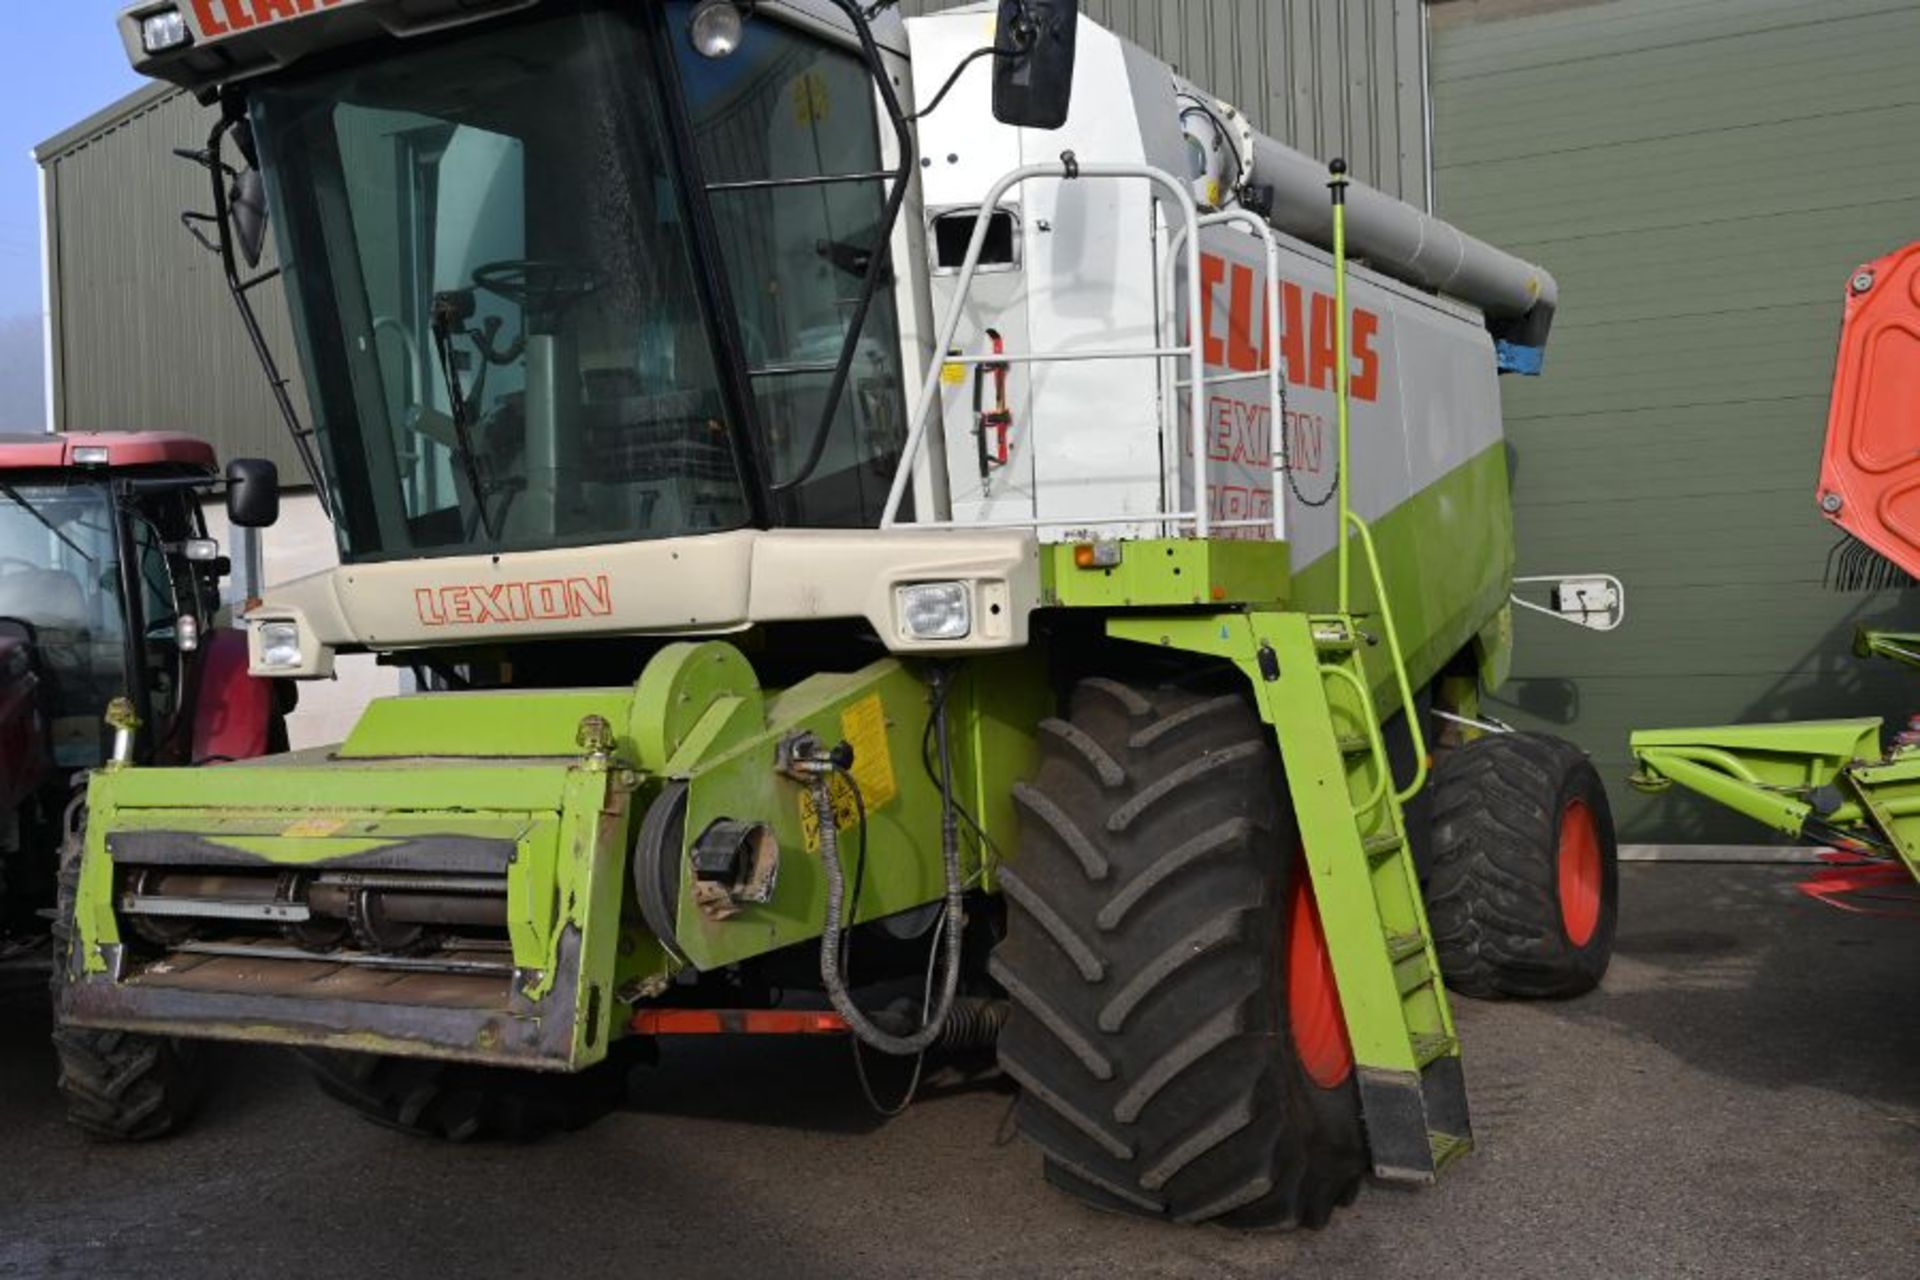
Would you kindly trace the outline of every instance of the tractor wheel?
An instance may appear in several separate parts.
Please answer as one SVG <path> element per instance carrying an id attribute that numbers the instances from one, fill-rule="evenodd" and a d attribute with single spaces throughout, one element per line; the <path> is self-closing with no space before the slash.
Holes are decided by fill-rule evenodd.
<path id="1" fill-rule="evenodd" d="M 1023 821 L 1017 856 L 998 873 L 1008 908 L 1007 934 L 988 967 L 1012 999 L 1012 1014 L 999 1042 L 1000 1065 L 1021 1087 L 1017 1124 L 1043 1151 L 1049 1182 L 1098 1208 L 1190 1222 L 1214 1221 L 1239 1228 L 1318 1227 L 1356 1194 L 1367 1163 L 1351 1054 L 1276 752 L 1265 727 L 1230 684 L 1215 694 L 1089 678 L 1076 687 L 1067 718 L 1042 722 L 1039 771 L 1014 791 Z"/>
<path id="2" fill-rule="evenodd" d="M 84 810 L 79 825 L 63 844 L 59 866 L 53 952 L 52 994 L 54 1006 L 53 1042 L 59 1069 L 58 1084 L 71 1123 L 93 1137 L 116 1141 L 144 1141 L 163 1137 L 184 1126 L 197 1108 L 201 1090 L 198 1047 L 192 1043 L 122 1031 L 88 1029 L 62 1025 L 58 1010 L 74 933 L 73 922 L 84 839 Z"/>
<path id="3" fill-rule="evenodd" d="M 620 1107 L 626 1099 L 626 1075 L 634 1054 L 618 1052 L 586 1072 L 564 1075 L 433 1060 L 305 1049 L 299 1053 L 322 1092 L 374 1123 L 414 1135 L 455 1142 L 487 1140 L 530 1142 L 556 1132 L 579 1130 Z"/>
<path id="4" fill-rule="evenodd" d="M 1427 887 L 1428 912 L 1445 981 L 1455 991 L 1479 998 L 1562 998 L 1581 995 L 1597 986 L 1609 965 L 1618 913 L 1616 843 L 1607 797 L 1599 775 L 1583 752 L 1565 741 L 1545 735 L 1516 733 L 1481 738 L 1454 751 L 1439 765 L 1434 782 L 1434 855 Z"/>

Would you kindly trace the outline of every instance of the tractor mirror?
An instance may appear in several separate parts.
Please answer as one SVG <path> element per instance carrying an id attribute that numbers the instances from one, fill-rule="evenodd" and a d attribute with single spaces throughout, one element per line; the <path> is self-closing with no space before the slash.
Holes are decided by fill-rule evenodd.
<path id="1" fill-rule="evenodd" d="M 229 209 L 237 246 L 249 268 L 257 267 L 263 254 L 268 221 L 268 210 L 264 179 L 257 169 L 247 169 L 236 174 L 229 191 Z"/>
<path id="2" fill-rule="evenodd" d="M 993 113 L 997 121 L 1011 126 L 1051 130 L 1061 127 L 1067 120 L 1072 92 L 1078 25 L 1078 7 L 1074 0 L 1001 0 L 997 27 L 999 54 L 994 58 Z"/>
<path id="3" fill-rule="evenodd" d="M 280 508 L 280 484 L 276 465 L 267 459 L 234 459 L 227 468 L 227 503 L 229 522 L 240 528 L 268 528 L 277 522 Z"/>

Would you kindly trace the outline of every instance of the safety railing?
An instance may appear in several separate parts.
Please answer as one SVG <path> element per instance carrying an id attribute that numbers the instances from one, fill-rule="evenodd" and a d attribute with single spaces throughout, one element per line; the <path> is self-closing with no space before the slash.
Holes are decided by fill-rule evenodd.
<path id="1" fill-rule="evenodd" d="M 1140 359 L 1184 363 L 1189 371 L 1184 384 L 1192 389 L 1187 426 L 1194 461 L 1192 505 L 1178 509 L 1163 478 L 1160 511 L 1090 515 L 1034 515 L 1030 518 L 965 521 L 916 519 L 912 524 L 919 528 L 1032 529 L 1055 526 L 1085 528 L 1119 525 L 1160 524 L 1171 530 L 1190 525 L 1199 539 L 1208 537 L 1213 527 L 1206 491 L 1205 347 L 1201 289 L 1200 217 L 1190 191 L 1183 181 L 1153 166 L 1079 162 L 1069 153 L 1057 162 L 1024 166 L 999 178 L 983 199 L 910 422 L 909 433 L 881 520 L 881 528 L 898 528 L 900 510 L 927 443 L 929 425 L 946 367 L 1008 366 Z M 1162 194 L 1161 204 L 1177 213 L 1176 243 L 1182 244 L 1191 286 L 1186 301 L 1188 342 L 1171 342 L 1163 325 L 1156 327 L 1156 346 L 969 355 L 951 354 L 979 266 L 993 215 L 1009 190 L 1039 179 L 1145 181 Z"/>
<path id="2" fill-rule="evenodd" d="M 1279 239 L 1269 224 L 1246 209 L 1234 208 L 1197 217 L 1196 229 L 1230 225 L 1241 227 L 1264 245 L 1266 266 L 1265 280 L 1266 368 L 1216 375 L 1208 381 L 1217 387 L 1260 379 L 1268 383 L 1269 433 L 1268 443 L 1272 510 L 1269 518 L 1212 521 L 1212 528 L 1270 528 L 1274 540 L 1285 540 L 1285 484 L 1288 454 L 1285 445 L 1286 385 L 1279 359 L 1282 318 Z M 1188 391 L 1198 402 L 1204 400 L 1204 387 L 1196 390 L 1190 380 L 1177 378 L 1164 381 L 1163 420 L 1170 422 L 1176 417 L 1178 393 Z M 1188 233 L 1183 227 L 1173 237 L 1162 278 L 1162 297 L 1175 297 L 1174 269 Z M 1192 293 L 1200 295 L 1203 311 L 1207 302 L 1197 276 L 1190 276 Z M 1209 459 L 1197 452 L 1192 465 L 1202 473 Z"/>

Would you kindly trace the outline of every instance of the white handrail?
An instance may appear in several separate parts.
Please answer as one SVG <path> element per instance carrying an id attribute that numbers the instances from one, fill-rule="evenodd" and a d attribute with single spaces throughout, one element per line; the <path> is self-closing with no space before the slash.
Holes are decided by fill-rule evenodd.
<path id="1" fill-rule="evenodd" d="M 1285 541 L 1285 462 L 1284 381 L 1278 355 L 1281 348 L 1282 319 L 1279 239 L 1269 224 L 1245 209 L 1234 208 L 1197 217 L 1195 230 L 1220 225 L 1240 225 L 1264 241 L 1267 258 L 1267 368 L 1233 374 L 1214 379 L 1222 383 L 1246 381 L 1260 376 L 1267 379 L 1270 405 L 1269 461 L 1272 491 L 1272 535 L 1276 541 Z M 1173 295 L 1173 267 L 1188 231 L 1183 228 L 1173 238 L 1163 278 L 1164 293 Z M 1170 421 L 1180 390 L 1189 390 L 1197 403 L 1204 392 L 1204 383 L 1196 388 L 1186 381 L 1173 381 L 1165 397 L 1165 412 Z M 1202 293 L 1198 275 L 1190 276 L 1190 292 L 1197 297 Z M 1196 451 L 1193 463 L 1197 474 L 1204 470 L 1205 456 Z M 1233 528 L 1264 523 L 1259 521 L 1234 521 Z"/>
<path id="2" fill-rule="evenodd" d="M 1210 518 L 1202 461 L 1206 455 L 1204 330 L 1200 291 L 1199 214 L 1185 182 L 1153 166 L 1075 162 L 1069 157 L 1057 162 L 1024 166 L 999 178 L 982 201 L 969 244 L 911 420 L 909 433 L 881 520 L 882 529 L 897 528 L 900 509 L 926 439 L 928 424 L 946 364 L 1012 364 L 1124 358 L 1159 359 L 1185 357 L 1190 365 L 1191 404 L 1189 428 L 1195 460 L 1195 498 L 1191 512 L 1164 512 L 1144 522 L 1192 522 L 1199 539 L 1210 535 Z M 1111 351 L 1001 354 L 988 357 L 947 357 L 959 329 L 994 214 L 1007 191 L 1039 177 L 1079 182 L 1088 179 L 1142 179 L 1170 194 L 1183 219 L 1182 235 L 1189 262 L 1188 343 L 1124 352 Z M 1141 516 L 1107 519 L 1061 518 L 967 524 L 972 528 L 1080 525 L 1141 522 Z"/>

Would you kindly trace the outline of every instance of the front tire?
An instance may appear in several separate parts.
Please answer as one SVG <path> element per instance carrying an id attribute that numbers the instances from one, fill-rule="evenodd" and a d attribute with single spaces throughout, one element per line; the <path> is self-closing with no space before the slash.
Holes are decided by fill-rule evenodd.
<path id="1" fill-rule="evenodd" d="M 300 1056 L 321 1091 L 373 1123 L 421 1137 L 453 1142 L 483 1141 L 532 1142 L 556 1132 L 577 1131 L 619 1108 L 626 1099 L 626 1075 L 635 1058 L 628 1041 L 620 1043 L 608 1059 L 578 1074 L 554 1074 L 425 1059 L 317 1050 L 300 1050 Z"/>
<path id="2" fill-rule="evenodd" d="M 128 1032 L 64 1026 L 58 1014 L 75 931 L 73 923 L 84 841 L 84 814 L 63 845 L 58 872 L 51 993 L 54 1009 L 53 1043 L 59 1068 L 58 1088 L 64 1099 L 69 1122 L 94 1138 L 135 1143 L 164 1137 L 185 1126 L 199 1106 L 201 1091 L 200 1053 L 193 1043 Z"/>
<path id="3" fill-rule="evenodd" d="M 1043 1150 L 1048 1181 L 1096 1207 L 1147 1216 L 1248 1228 L 1319 1226 L 1355 1195 L 1367 1164 L 1351 1055 L 1298 851 L 1299 839 L 1270 735 L 1238 691 L 1204 693 L 1091 678 L 1075 688 L 1067 718 L 1042 723 L 1040 769 L 1014 793 L 1024 818 L 1017 856 L 1000 871 L 1009 925 L 989 969 L 1011 996 L 1013 1010 L 998 1047 L 1001 1065 L 1022 1089 L 1017 1125 Z"/>
<path id="4" fill-rule="evenodd" d="M 1513 733 L 1480 738 L 1452 752 L 1438 767 L 1435 778 L 1434 860 L 1427 889 L 1428 911 L 1445 980 L 1450 989 L 1477 998 L 1569 998 L 1597 987 L 1609 966 L 1616 927 L 1618 887 L 1617 845 L 1605 789 L 1589 758 L 1574 745 L 1548 735 Z"/>

